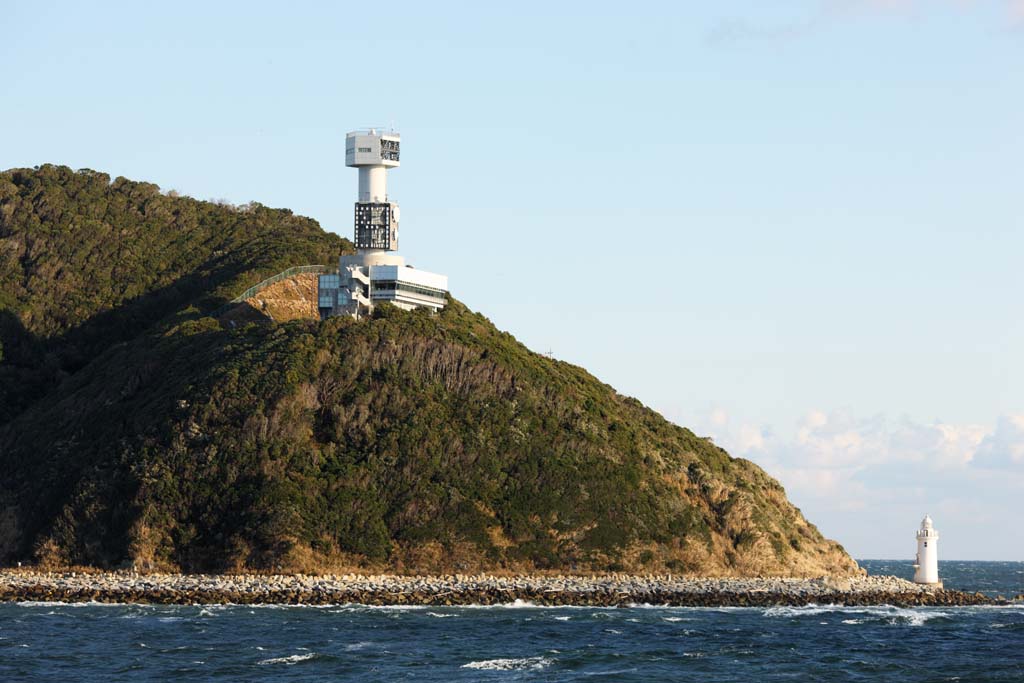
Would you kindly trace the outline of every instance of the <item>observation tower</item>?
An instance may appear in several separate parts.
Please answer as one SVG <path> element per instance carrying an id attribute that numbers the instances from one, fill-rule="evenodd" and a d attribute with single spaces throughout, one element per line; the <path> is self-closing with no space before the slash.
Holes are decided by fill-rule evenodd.
<path id="1" fill-rule="evenodd" d="M 404 309 L 428 308 L 436 312 L 445 306 L 448 287 L 447 276 L 420 270 L 406 264 L 404 259 L 394 252 L 398 249 L 399 206 L 390 200 L 387 191 L 387 172 L 400 166 L 400 135 L 395 131 L 383 132 L 376 129 L 350 131 L 346 137 L 345 165 L 358 169 L 358 192 L 354 213 L 354 244 L 358 253 L 340 257 L 338 273 L 321 275 L 319 279 L 318 304 L 321 318 L 345 314 L 357 317 L 370 313 L 376 303 L 387 302 Z"/>

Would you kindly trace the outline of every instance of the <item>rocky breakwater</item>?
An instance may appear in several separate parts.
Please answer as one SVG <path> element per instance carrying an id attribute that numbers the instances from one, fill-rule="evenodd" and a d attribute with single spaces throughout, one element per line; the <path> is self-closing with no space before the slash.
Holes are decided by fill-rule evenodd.
<path id="1" fill-rule="evenodd" d="M 920 586 L 898 578 L 885 576 L 807 579 L 779 578 L 695 578 L 666 575 L 530 576 L 454 575 L 443 576 L 345 575 L 197 575 L 78 572 L 44 572 L 19 569 L 0 571 L 0 601 L 41 601 L 182 604 L 306 604 L 315 605 L 354 603 L 374 605 L 489 605 L 523 601 L 539 605 L 618 606 L 641 604 L 706 607 L 733 606 L 797 606 L 811 604 L 934 606 L 1007 604 L 1005 600 L 993 599 L 980 594 Z"/>

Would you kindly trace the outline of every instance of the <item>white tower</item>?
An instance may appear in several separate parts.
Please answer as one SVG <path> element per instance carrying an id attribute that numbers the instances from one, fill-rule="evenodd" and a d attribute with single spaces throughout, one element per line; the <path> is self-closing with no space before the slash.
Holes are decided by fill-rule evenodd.
<path id="1" fill-rule="evenodd" d="M 358 198 L 355 204 L 354 243 L 357 253 L 340 257 L 337 273 L 320 275 L 318 285 L 318 304 L 321 318 L 345 314 L 357 317 L 370 313 L 376 304 L 386 302 L 403 309 L 427 308 L 433 311 L 440 311 L 446 304 L 448 281 L 446 276 L 414 268 L 395 252 L 398 248 L 399 207 L 389 200 L 387 189 L 387 170 L 399 166 L 400 138 L 398 133 L 367 129 L 350 132 L 346 136 L 345 166 L 358 168 Z"/>
<path id="2" fill-rule="evenodd" d="M 914 579 L 914 583 L 937 585 L 941 587 L 941 583 L 939 579 L 937 561 L 937 542 L 939 538 L 939 534 L 933 527 L 932 519 L 927 514 L 922 521 L 921 526 L 916 535 L 918 545 Z"/>
<path id="3" fill-rule="evenodd" d="M 398 249 L 397 237 L 399 217 L 398 205 L 389 201 L 387 193 L 387 169 L 399 166 L 400 136 L 397 132 L 385 133 L 370 129 L 347 133 L 346 139 L 346 166 L 357 168 L 359 173 L 358 200 L 355 206 L 355 245 L 359 251 L 394 251 Z"/>

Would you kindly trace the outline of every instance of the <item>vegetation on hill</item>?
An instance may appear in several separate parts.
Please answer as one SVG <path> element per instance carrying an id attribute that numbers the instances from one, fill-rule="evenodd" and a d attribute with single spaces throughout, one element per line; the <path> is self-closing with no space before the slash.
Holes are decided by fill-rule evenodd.
<path id="1" fill-rule="evenodd" d="M 150 323 L 137 334 L 110 335 L 65 370 L 61 383 L 0 428 L 0 560 L 113 567 L 127 564 L 193 570 L 285 569 L 307 571 L 365 568 L 428 572 L 488 569 L 614 569 L 712 574 L 819 574 L 857 570 L 842 548 L 823 537 L 786 499 L 782 487 L 751 462 L 736 458 L 600 382 L 580 368 L 533 353 L 455 300 L 439 315 L 381 307 L 372 319 L 225 324 L 202 313 L 232 294 L 225 286 L 257 282 L 264 262 L 226 253 L 213 257 L 239 263 L 224 277 L 214 275 L 145 319 Z M 24 312 L 69 301 L 102 300 L 115 317 L 133 298 L 91 294 L 90 283 L 78 280 L 49 303 L 22 295 L 18 319 L 44 343 L 88 324 L 87 313 L 53 331 Z M 272 270 L 310 259 L 340 243 L 282 212 L 268 212 L 252 240 L 287 240 L 286 225 L 297 232 L 294 262 L 272 261 Z M 184 259 L 173 241 L 161 242 L 166 263 Z M 77 183 L 80 175 L 60 172 L 51 183 Z M 83 260 L 70 243 L 62 259 Z M 139 233 L 161 230 L 141 223 Z M 201 264 L 180 270 L 205 273 Z"/>
<path id="2" fill-rule="evenodd" d="M 132 339 L 173 313 L 192 305 L 207 311 L 260 280 L 297 263 L 328 263 L 352 246 L 347 241 L 322 230 L 313 220 L 256 204 L 239 207 L 162 194 L 157 186 L 87 170 L 75 172 L 67 167 L 48 165 L 33 169 L 13 169 L 0 174 L 0 425 L 114 344 Z"/>

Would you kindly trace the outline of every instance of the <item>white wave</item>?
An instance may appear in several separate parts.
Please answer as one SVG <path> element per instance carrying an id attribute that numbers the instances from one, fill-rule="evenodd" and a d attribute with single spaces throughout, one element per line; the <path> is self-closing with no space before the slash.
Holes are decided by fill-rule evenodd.
<path id="1" fill-rule="evenodd" d="M 569 616 L 555 616 L 554 619 L 560 621 L 568 621 L 572 618 Z"/>
<path id="2" fill-rule="evenodd" d="M 521 599 L 517 599 L 510 603 L 506 603 L 498 606 L 501 607 L 513 609 L 518 608 L 531 608 L 536 606 L 532 603 Z"/>
<path id="3" fill-rule="evenodd" d="M 919 626 L 933 619 L 952 616 L 947 612 L 924 608 L 903 608 L 891 606 L 858 608 L 857 612 L 874 618 L 883 620 L 891 624 L 904 623 L 915 626 Z"/>
<path id="4" fill-rule="evenodd" d="M 794 607 L 790 606 L 774 607 L 768 608 L 764 610 L 763 615 L 767 617 L 778 618 L 789 618 L 807 616 L 814 616 L 844 609 L 840 606 L 820 606 L 812 604 L 813 605 Z"/>
<path id="5" fill-rule="evenodd" d="M 538 610 L 616 611 L 622 609 L 615 606 L 559 605 L 547 605 L 537 604 L 524 600 L 518 599 L 512 602 L 492 604 L 465 604 L 446 606 L 445 609 L 456 611 L 465 610 L 497 610 L 527 608 Z M 277 606 L 292 609 L 318 609 L 329 608 L 337 612 L 386 611 L 395 611 L 399 612 L 410 611 L 436 610 L 438 606 L 428 605 L 364 605 L 356 603 L 346 603 L 330 605 L 291 605 Z M 265 608 L 274 606 L 268 605 L 254 606 L 253 607 Z"/>
<path id="6" fill-rule="evenodd" d="M 48 601 L 19 601 L 14 604 L 21 607 L 47 607 L 51 608 L 56 607 L 94 607 L 98 606 L 119 607 L 123 607 L 132 603 L 119 603 L 94 601 L 80 602 Z"/>
<path id="7" fill-rule="evenodd" d="M 300 662 L 309 660 L 318 656 L 315 652 L 310 652 L 310 653 L 298 655 L 293 655 L 285 657 L 270 658 L 257 662 L 258 665 L 285 664 L 288 665 L 293 665 Z"/>
<path id="8" fill-rule="evenodd" d="M 942 617 L 946 617 L 950 616 L 946 613 L 935 612 L 925 613 L 918 612 L 904 615 L 898 615 L 896 619 L 905 619 L 910 625 L 919 626 L 933 619 Z"/>
<path id="9" fill-rule="evenodd" d="M 457 614 L 432 612 L 427 612 L 427 615 L 432 617 L 439 618 L 446 618 L 459 616 Z"/>
<path id="10" fill-rule="evenodd" d="M 364 649 L 374 644 L 369 641 L 359 641 L 361 642 L 349 643 L 343 648 L 347 651 L 355 651 Z"/>
<path id="11" fill-rule="evenodd" d="M 328 608 L 336 612 L 346 613 L 351 612 L 373 612 L 377 611 L 392 612 L 420 611 L 430 609 L 429 605 L 364 605 L 356 603 L 343 603 L 345 604 L 326 605 L 320 606 L 308 605 L 296 605 L 287 607 L 308 608 Z"/>
<path id="12" fill-rule="evenodd" d="M 503 658 L 477 661 L 473 661 L 463 665 L 461 668 L 465 668 L 483 670 L 499 670 L 503 671 L 520 670 L 538 670 L 546 668 L 550 665 L 552 660 L 544 657 L 532 657 L 528 658 Z"/>
<path id="13" fill-rule="evenodd" d="M 672 616 L 674 617 L 663 617 L 663 620 L 667 622 L 677 622 L 688 621 L 688 619 L 681 617 L 676 617 Z"/>
<path id="14" fill-rule="evenodd" d="M 872 606 L 853 606 L 831 605 L 827 606 L 810 605 L 801 607 L 774 607 L 764 610 L 763 615 L 772 618 L 793 618 L 826 614 L 851 615 L 841 622 L 849 625 L 863 623 L 872 620 L 880 620 L 892 624 L 906 624 L 918 626 L 934 619 L 950 617 L 952 613 L 928 608 L 903 608 L 890 605 Z"/>
<path id="15" fill-rule="evenodd" d="M 554 604 L 550 605 L 538 604 L 521 599 L 517 599 L 511 602 L 486 605 L 482 604 L 468 604 L 452 606 L 448 609 L 463 610 L 493 610 L 516 609 L 551 610 L 586 610 L 590 611 L 605 610 L 615 610 L 620 608 L 613 606 L 560 605 Z"/>

